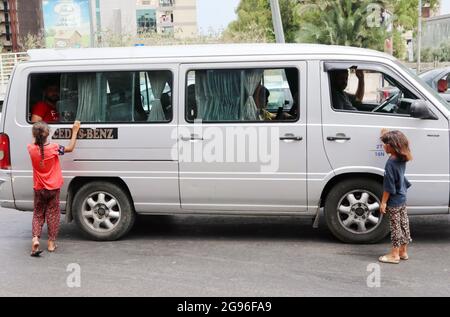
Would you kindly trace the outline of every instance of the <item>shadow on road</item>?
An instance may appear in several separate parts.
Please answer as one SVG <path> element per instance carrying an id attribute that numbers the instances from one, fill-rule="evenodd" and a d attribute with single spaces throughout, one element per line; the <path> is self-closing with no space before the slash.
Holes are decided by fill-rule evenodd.
<path id="1" fill-rule="evenodd" d="M 199 215 L 194 216 L 182 215 L 154 215 L 150 216 L 138 216 L 135 224 L 131 231 L 121 240 L 170 239 L 176 238 L 236 240 L 276 240 L 306 242 L 327 242 L 338 243 L 338 240 L 334 238 L 326 226 L 325 220 L 322 216 L 318 230 L 313 228 L 311 219 L 300 217 L 277 217 L 221 216 Z M 410 217 L 410 223 L 413 241 L 428 244 L 446 244 L 450 242 L 450 215 L 440 216 L 416 216 Z M 72 224 L 63 224 L 60 233 L 65 238 L 71 240 L 85 239 L 76 225 Z M 388 237 L 381 243 L 390 243 Z"/>
<path id="2" fill-rule="evenodd" d="M 322 216 L 318 230 L 313 228 L 311 219 L 295 217 L 251 217 L 229 216 L 142 216 L 137 219 L 135 226 L 128 236 L 133 239 L 155 236 L 162 237 L 218 238 L 229 239 L 267 239 L 298 240 L 327 242 L 336 240 L 329 231 Z M 410 216 L 410 225 L 414 240 L 426 243 L 450 243 L 450 215 L 440 216 Z"/>
<path id="3" fill-rule="evenodd" d="M 134 227 L 129 235 L 129 239 L 138 239 L 147 237 L 170 238 L 180 237 L 197 238 L 206 238 L 237 239 L 241 240 L 245 239 L 256 240 L 266 239 L 273 240 L 277 239 L 288 240 L 305 240 L 328 241 L 334 241 L 325 224 L 322 220 L 319 229 L 312 229 L 312 220 L 308 218 L 288 217 L 260 217 L 238 216 L 176 216 L 142 216 L 138 218 Z"/>

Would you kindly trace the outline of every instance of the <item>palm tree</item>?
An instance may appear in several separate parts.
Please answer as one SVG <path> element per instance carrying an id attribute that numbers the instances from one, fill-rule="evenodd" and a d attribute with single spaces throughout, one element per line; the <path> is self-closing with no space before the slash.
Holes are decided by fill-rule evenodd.
<path id="1" fill-rule="evenodd" d="M 385 29 L 382 25 L 374 27 L 368 22 L 372 14 L 374 14 L 371 10 L 373 1 L 363 0 L 326 0 L 324 1 L 311 1 L 301 8 L 300 15 L 303 21 L 297 40 L 301 42 L 311 42 L 325 44 L 366 47 L 383 50 L 385 35 Z"/>

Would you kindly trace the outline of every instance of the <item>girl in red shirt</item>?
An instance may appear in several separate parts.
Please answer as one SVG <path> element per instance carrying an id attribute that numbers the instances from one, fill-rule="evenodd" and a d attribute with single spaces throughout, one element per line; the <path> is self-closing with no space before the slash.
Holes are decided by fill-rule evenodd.
<path id="1" fill-rule="evenodd" d="M 48 251 L 53 252 L 56 248 L 56 239 L 59 228 L 60 216 L 59 199 L 60 189 L 63 184 L 63 179 L 59 160 L 59 156 L 73 151 L 76 145 L 77 135 L 80 128 L 80 122 L 75 120 L 72 130 L 72 135 L 69 145 L 65 147 L 58 144 L 47 142 L 50 131 L 48 125 L 44 122 L 38 122 L 33 125 L 32 130 L 32 134 L 34 138 L 34 143 L 27 145 L 33 168 L 34 198 L 34 211 L 32 225 L 32 256 L 39 256 L 42 252 L 39 248 L 39 241 L 41 234 L 43 225 L 46 219 L 48 230 Z"/>

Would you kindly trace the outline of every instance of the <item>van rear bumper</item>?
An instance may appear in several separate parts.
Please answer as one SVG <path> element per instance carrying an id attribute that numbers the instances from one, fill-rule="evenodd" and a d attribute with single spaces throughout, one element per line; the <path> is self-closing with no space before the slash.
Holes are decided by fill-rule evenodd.
<path id="1" fill-rule="evenodd" d="M 0 172 L 0 206 L 4 208 L 16 209 L 13 193 L 12 191 L 11 180 L 10 176 L 5 173 L 1 171 Z"/>
<path id="2" fill-rule="evenodd" d="M 4 200 L 6 201 L 0 201 L 0 207 L 10 209 L 16 209 L 14 201 L 8 201 Z"/>

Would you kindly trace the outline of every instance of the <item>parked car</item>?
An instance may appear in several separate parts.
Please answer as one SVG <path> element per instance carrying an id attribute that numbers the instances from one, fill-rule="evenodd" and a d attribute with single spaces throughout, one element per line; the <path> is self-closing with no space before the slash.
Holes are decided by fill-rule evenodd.
<path id="1" fill-rule="evenodd" d="M 389 234 L 389 220 L 379 211 L 386 155 L 380 140 L 380 128 L 399 129 L 410 139 L 414 160 L 408 163 L 406 175 L 412 184 L 408 198 L 409 215 L 449 214 L 450 174 L 449 124 L 450 105 L 393 57 L 383 53 L 359 48 L 300 44 L 241 44 L 237 45 L 219 45 L 51 50 L 30 50 L 30 61 L 18 64 L 12 75 L 0 122 L 0 203 L 2 207 L 33 211 L 33 172 L 26 146 L 31 140 L 31 108 L 42 95 L 42 88 L 46 81 L 58 82 L 62 91 L 60 105 L 75 106 L 82 124 L 76 151 L 61 157 L 64 185 L 61 190 L 61 209 L 68 221 L 73 220 L 89 238 L 97 240 L 114 240 L 124 236 L 133 226 L 136 215 L 187 214 L 290 216 L 311 218 L 317 224 L 323 210 L 329 230 L 341 241 L 356 243 L 373 243 L 381 240 Z M 350 70 L 361 70 L 367 78 L 365 85 L 368 98 L 355 101 L 359 104 L 351 109 L 340 106 L 332 96 L 336 91 L 335 76 Z M 275 88 L 273 95 L 282 115 L 275 117 L 257 107 L 252 94 L 268 75 L 282 74 L 284 84 L 272 86 L 266 81 L 268 91 Z M 63 144 L 71 137 L 72 122 L 66 121 L 51 123 L 51 141 Z"/>
<path id="2" fill-rule="evenodd" d="M 423 79 L 430 87 L 436 91 L 448 102 L 450 102 L 450 86 L 449 88 L 450 80 L 450 66 L 445 68 L 441 68 L 430 70 L 420 74 L 419 77 Z"/>

